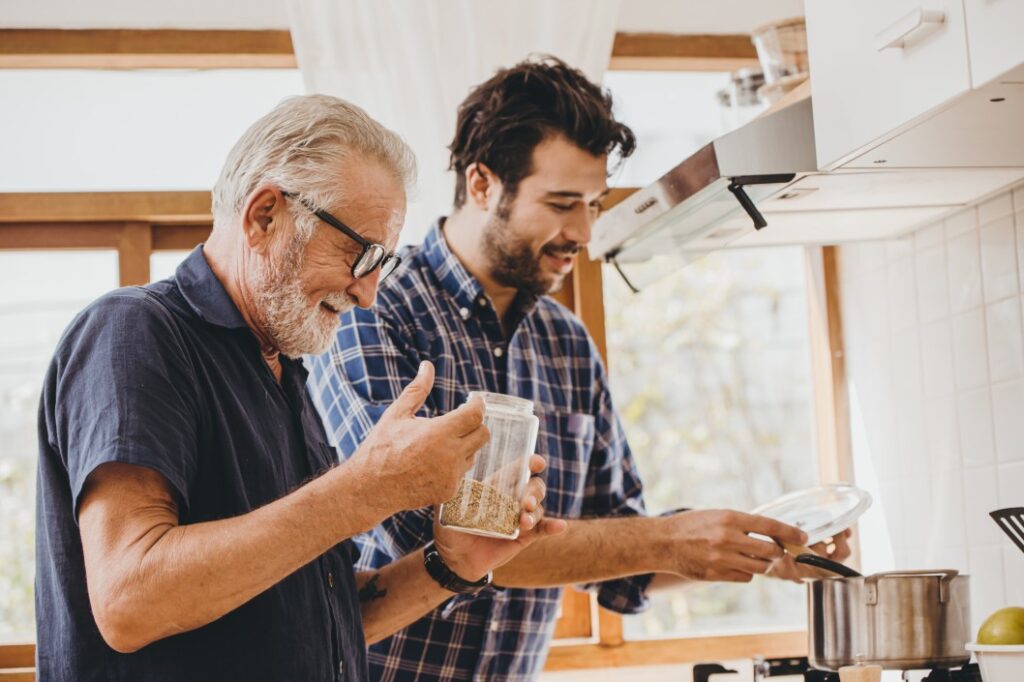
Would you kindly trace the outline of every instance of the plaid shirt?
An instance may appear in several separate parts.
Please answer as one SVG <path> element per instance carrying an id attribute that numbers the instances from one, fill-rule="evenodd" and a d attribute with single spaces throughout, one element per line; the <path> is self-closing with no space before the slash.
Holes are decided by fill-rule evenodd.
<path id="1" fill-rule="evenodd" d="M 483 289 L 448 248 L 438 222 L 420 247 L 406 247 L 399 270 L 380 286 L 375 309 L 345 312 L 331 352 L 308 360 L 311 372 L 308 386 L 330 436 L 344 458 L 352 455 L 386 408 L 415 376 L 420 360 L 432 360 L 437 376 L 421 415 L 436 416 L 458 407 L 473 389 L 505 393 L 533 400 L 540 423 L 537 451 L 547 457 L 545 510 L 553 516 L 572 518 L 643 514 L 642 487 L 621 425 L 613 409 L 604 368 L 594 344 L 579 319 L 552 299 L 519 297 L 513 305 L 517 321 L 510 339 L 505 338 L 496 313 Z M 504 589 L 491 587 L 474 596 L 459 595 L 390 638 L 369 648 L 371 677 L 382 680 L 531 680 L 542 671 L 556 620 L 562 589 Z M 397 514 L 357 541 L 362 552 L 358 570 L 374 570 L 424 545 L 432 536 L 432 510 L 424 509 Z M 594 584 L 601 605 L 627 614 L 647 606 L 645 591 L 651 575 Z"/>

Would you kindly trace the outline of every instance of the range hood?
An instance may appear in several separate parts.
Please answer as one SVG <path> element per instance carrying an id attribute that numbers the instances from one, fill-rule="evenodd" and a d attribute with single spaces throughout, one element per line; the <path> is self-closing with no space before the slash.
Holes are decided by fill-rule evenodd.
<path id="1" fill-rule="evenodd" d="M 591 258 L 611 261 L 633 288 L 712 251 L 728 246 L 759 246 L 781 244 L 827 244 L 892 237 L 939 218 L 1024 178 L 1024 163 L 986 166 L 948 162 L 925 168 L 866 168 L 855 164 L 832 171 L 817 170 L 812 99 L 808 88 L 803 96 L 776 110 L 771 110 L 701 148 L 650 185 L 639 190 L 603 214 L 596 223 L 588 250 Z M 923 124 L 895 139 L 898 144 L 935 148 L 936 131 Z M 979 121 L 976 132 L 959 125 L 960 134 L 969 138 L 992 136 Z M 977 90 L 958 110 L 968 112 L 973 100 L 987 95 Z M 970 148 L 974 140 L 968 139 L 956 148 Z"/>

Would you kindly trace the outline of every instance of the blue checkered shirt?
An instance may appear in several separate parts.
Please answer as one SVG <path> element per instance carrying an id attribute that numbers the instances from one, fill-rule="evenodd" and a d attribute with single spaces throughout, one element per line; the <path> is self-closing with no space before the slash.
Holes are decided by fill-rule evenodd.
<path id="1" fill-rule="evenodd" d="M 510 338 L 506 338 L 488 296 L 446 245 L 440 222 L 431 229 L 422 245 L 404 249 L 400 268 L 380 286 L 375 308 L 344 313 L 333 349 L 320 357 L 307 359 L 311 372 L 308 386 L 334 444 L 344 458 L 352 455 L 387 407 L 414 377 L 421 359 L 433 361 L 437 378 L 420 415 L 437 416 L 458 407 L 474 389 L 505 393 L 532 400 L 540 423 L 537 451 L 548 458 L 546 509 L 550 515 L 566 518 L 644 515 L 641 483 L 621 425 L 613 409 L 605 370 L 594 344 L 578 317 L 550 298 L 529 299 L 521 294 L 513 305 L 516 322 Z M 542 671 L 559 608 L 562 588 L 528 589 L 489 588 L 476 595 L 456 597 L 388 639 L 372 646 L 368 655 L 372 678 L 380 680 L 532 680 Z M 357 570 L 374 570 L 424 545 L 432 536 L 432 512 L 425 508 L 398 514 L 356 540 L 362 552 Z M 647 606 L 645 593 L 651 575 L 594 584 L 600 605 L 628 614 Z"/>

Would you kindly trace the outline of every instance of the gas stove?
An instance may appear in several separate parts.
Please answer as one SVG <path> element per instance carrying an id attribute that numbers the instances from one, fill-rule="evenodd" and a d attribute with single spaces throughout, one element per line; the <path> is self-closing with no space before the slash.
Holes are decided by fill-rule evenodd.
<path id="1" fill-rule="evenodd" d="M 810 667 L 807 658 L 788 658 L 766 659 L 758 657 L 751 660 L 749 664 L 732 662 L 728 666 L 720 663 L 699 663 L 694 665 L 692 671 L 692 682 L 799 682 L 840 682 L 838 673 L 816 670 Z M 982 680 L 977 664 L 969 664 L 960 668 L 923 670 L 883 671 L 883 682 L 894 680 L 901 682 L 981 682 Z"/>

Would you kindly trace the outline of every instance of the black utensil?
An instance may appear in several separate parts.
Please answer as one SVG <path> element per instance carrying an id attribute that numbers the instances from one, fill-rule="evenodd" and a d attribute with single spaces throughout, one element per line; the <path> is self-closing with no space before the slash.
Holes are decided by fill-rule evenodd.
<path id="1" fill-rule="evenodd" d="M 794 558 L 795 563 L 805 564 L 837 574 L 843 577 L 862 577 L 862 574 L 855 570 L 838 562 L 826 558 L 816 554 L 803 553 Z"/>
<path id="2" fill-rule="evenodd" d="M 1000 509 L 989 513 L 990 515 L 997 524 L 1022 552 L 1024 552 L 1024 507 Z"/>

